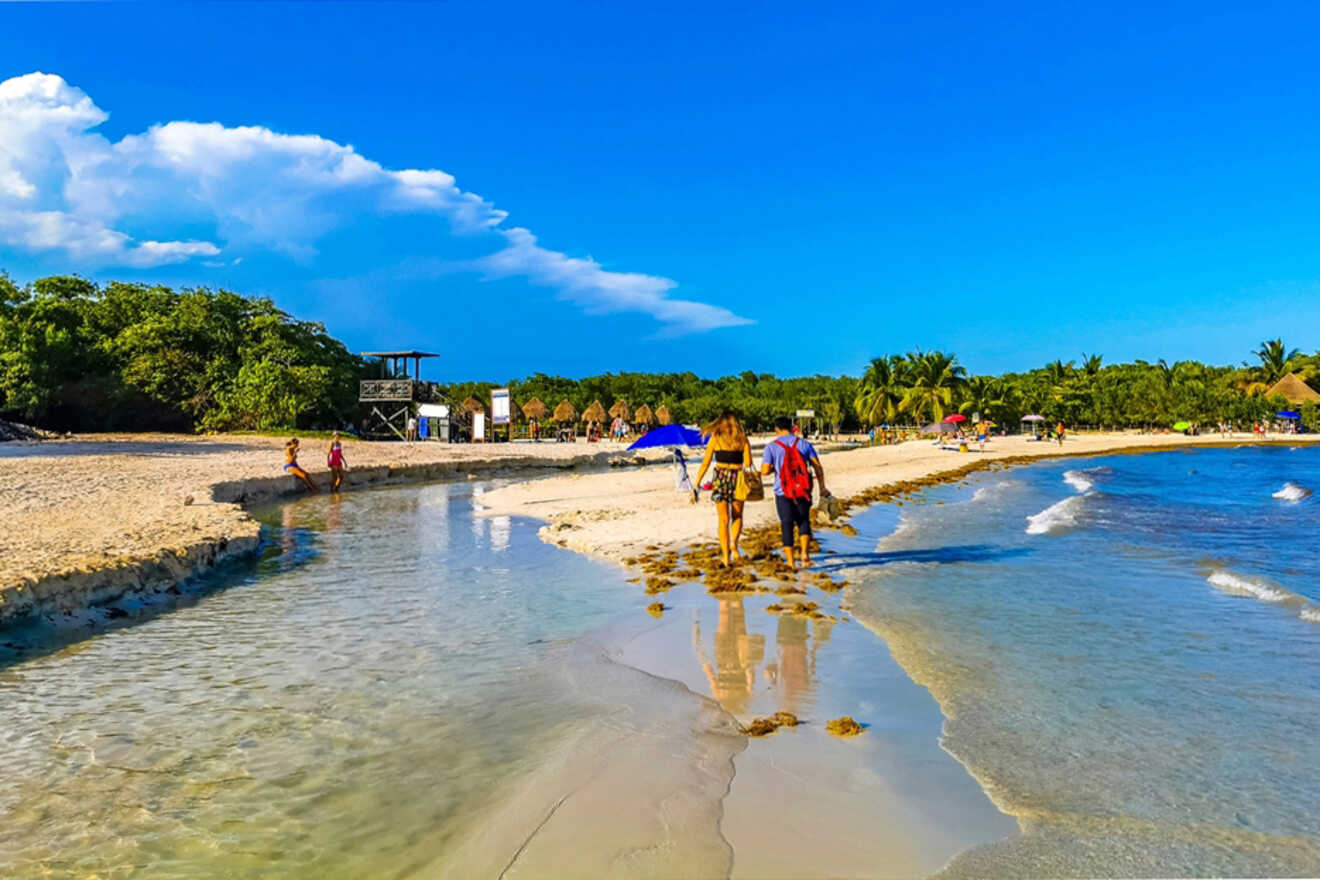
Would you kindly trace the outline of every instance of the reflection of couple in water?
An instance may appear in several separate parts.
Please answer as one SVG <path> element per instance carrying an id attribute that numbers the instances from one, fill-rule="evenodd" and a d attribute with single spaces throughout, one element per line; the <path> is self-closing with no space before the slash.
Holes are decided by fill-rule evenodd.
<path id="1" fill-rule="evenodd" d="M 717 623 L 713 641 L 713 660 L 706 652 L 698 618 L 693 625 L 693 642 L 711 689 L 711 694 L 726 710 L 735 714 L 745 712 L 756 687 L 757 672 L 765 657 L 765 635 L 747 632 L 745 608 L 741 599 L 717 599 Z M 816 649 L 828 640 L 831 627 L 824 621 L 814 621 L 815 641 L 809 653 L 807 645 L 811 623 L 805 618 L 784 614 L 777 619 L 774 660 L 764 665 L 765 682 L 779 694 L 773 710 L 797 712 L 813 686 Z"/>

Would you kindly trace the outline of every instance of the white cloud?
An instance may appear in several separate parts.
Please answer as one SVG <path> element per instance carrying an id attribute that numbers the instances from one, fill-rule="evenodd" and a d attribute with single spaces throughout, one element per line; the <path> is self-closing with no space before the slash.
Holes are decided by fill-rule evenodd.
<path id="1" fill-rule="evenodd" d="M 314 260 L 321 237 L 365 216 L 416 214 L 445 218 L 455 235 L 490 237 L 501 249 L 468 265 L 488 278 L 522 277 L 535 285 L 549 287 L 590 314 L 641 312 L 656 318 L 667 334 L 702 331 L 751 323 L 719 306 L 670 298 L 673 280 L 643 274 L 608 271 L 591 259 L 574 258 L 541 247 L 526 229 L 500 227 L 507 215 L 476 194 L 462 191 L 451 175 L 439 170 L 389 170 L 346 146 L 315 135 L 286 135 L 258 126 L 229 127 L 216 123 L 168 122 L 112 142 L 93 130 L 109 118 L 84 92 L 54 75 L 34 73 L 0 82 L 0 244 L 32 252 L 57 252 L 83 265 L 149 267 L 256 251 L 272 251 L 303 261 Z M 161 233 L 176 229 L 211 230 L 204 238 L 167 239 Z"/>

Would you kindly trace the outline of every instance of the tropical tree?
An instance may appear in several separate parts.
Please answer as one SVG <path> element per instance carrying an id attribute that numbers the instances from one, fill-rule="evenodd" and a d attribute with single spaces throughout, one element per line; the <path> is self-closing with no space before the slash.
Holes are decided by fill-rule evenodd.
<path id="1" fill-rule="evenodd" d="M 900 411 L 911 413 L 919 418 L 927 413 L 933 421 L 941 420 L 951 405 L 954 395 L 966 383 L 966 369 L 959 364 L 953 354 L 937 351 L 923 353 L 918 351 L 909 356 L 910 365 L 910 384 L 900 404 Z"/>
<path id="2" fill-rule="evenodd" d="M 859 420 L 865 425 L 887 424 L 896 421 L 902 401 L 907 390 L 905 384 L 907 373 L 904 359 L 899 355 L 872 359 L 858 384 L 858 390 L 853 402 Z"/>
<path id="3" fill-rule="evenodd" d="M 1275 339 L 1263 341 L 1254 353 L 1260 364 L 1259 368 L 1260 380 L 1267 385 L 1272 385 L 1289 372 L 1289 363 L 1300 355 L 1299 349 L 1287 349 L 1280 337 Z"/>

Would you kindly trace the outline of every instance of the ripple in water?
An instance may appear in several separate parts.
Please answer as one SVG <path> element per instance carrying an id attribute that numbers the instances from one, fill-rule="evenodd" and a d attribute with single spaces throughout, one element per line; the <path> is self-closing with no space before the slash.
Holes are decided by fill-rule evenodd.
<path id="1" fill-rule="evenodd" d="M 1273 498 L 1294 503 L 1301 501 L 1312 494 L 1312 490 L 1290 481 L 1286 483 L 1277 491 L 1272 494 Z"/>

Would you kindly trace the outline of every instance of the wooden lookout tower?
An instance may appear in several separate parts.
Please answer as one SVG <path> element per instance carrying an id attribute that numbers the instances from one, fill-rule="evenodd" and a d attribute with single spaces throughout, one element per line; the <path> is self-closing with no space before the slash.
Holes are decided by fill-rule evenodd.
<path id="1" fill-rule="evenodd" d="M 359 384 L 359 400 L 363 439 L 406 439 L 408 418 L 415 416 L 420 406 L 448 412 L 448 403 L 440 393 L 438 384 L 420 380 L 420 360 L 426 358 L 435 358 L 436 354 L 411 350 L 407 351 L 363 352 L 364 357 L 380 358 L 380 378 L 363 380 Z"/>

